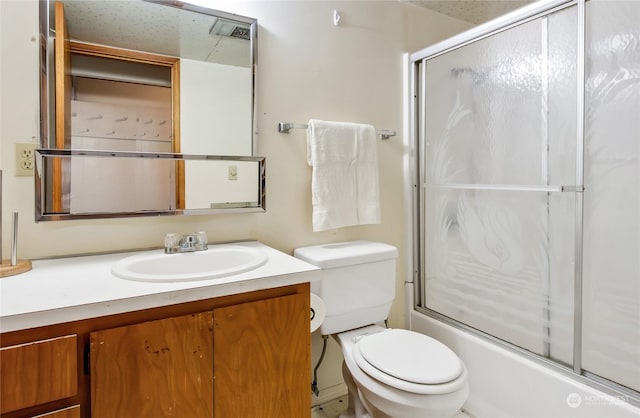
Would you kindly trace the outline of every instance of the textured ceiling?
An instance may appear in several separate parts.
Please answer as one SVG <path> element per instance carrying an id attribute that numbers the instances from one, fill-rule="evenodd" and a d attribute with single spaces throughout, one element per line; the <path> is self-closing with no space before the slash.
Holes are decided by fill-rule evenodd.
<path id="1" fill-rule="evenodd" d="M 533 2 L 533 0 L 436 0 L 404 0 L 404 1 L 465 21 L 476 24 L 482 23 L 514 10 L 525 5 Z"/>
<path id="2" fill-rule="evenodd" d="M 250 67 L 250 42 L 240 38 L 220 35 L 215 30 L 217 23 L 228 23 L 233 26 L 249 27 L 242 23 L 216 17 L 213 10 L 208 14 L 195 12 L 144 1 L 129 1 L 123 0 L 95 1 L 63 0 L 66 20 L 70 39 L 85 42 L 172 56 L 231 65 Z"/>

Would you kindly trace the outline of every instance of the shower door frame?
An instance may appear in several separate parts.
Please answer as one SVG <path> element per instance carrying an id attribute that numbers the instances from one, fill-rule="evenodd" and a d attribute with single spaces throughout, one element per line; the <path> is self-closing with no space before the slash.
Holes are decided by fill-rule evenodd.
<path id="1" fill-rule="evenodd" d="M 413 299 L 413 304 L 409 308 L 498 344 L 592 387 L 618 397 L 622 396 L 633 405 L 640 406 L 640 398 L 635 391 L 582 369 L 583 232 L 584 150 L 585 93 L 586 4 L 587 0 L 544 0 L 526 6 L 408 56 L 408 73 L 411 96 L 408 115 L 410 159 L 407 169 L 408 183 L 412 189 L 409 193 L 413 201 L 410 212 L 412 222 L 408 229 L 413 250 L 410 277 L 406 280 L 413 289 L 407 296 Z M 426 61 L 517 26 L 573 6 L 577 6 L 576 73 L 577 90 L 576 105 L 576 159 L 575 186 L 507 187 L 484 185 L 467 185 L 475 188 L 509 190 L 561 192 L 575 192 L 575 238 L 573 330 L 573 357 L 571 367 L 524 349 L 425 307 L 419 306 L 423 298 L 422 279 L 426 276 L 426 271 L 423 253 L 425 246 L 425 178 L 425 148 L 419 144 L 426 138 L 426 128 L 423 114 L 426 104 L 425 84 L 426 80 Z"/>

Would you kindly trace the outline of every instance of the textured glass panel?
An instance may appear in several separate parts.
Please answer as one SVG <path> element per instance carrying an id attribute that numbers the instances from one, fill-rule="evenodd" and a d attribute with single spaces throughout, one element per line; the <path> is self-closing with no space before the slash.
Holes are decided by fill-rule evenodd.
<path id="1" fill-rule="evenodd" d="M 539 354 L 553 357 L 567 363 L 571 362 L 573 314 L 573 226 L 575 222 L 575 198 L 573 194 L 559 193 L 436 189 L 429 191 L 425 213 L 427 223 L 425 301 L 427 307 L 497 337 Z M 556 348 L 550 353 L 550 344 Z"/>
<path id="2" fill-rule="evenodd" d="M 519 184 L 524 185 L 575 184 L 576 114 L 576 11 L 573 7 L 540 19 L 534 20 L 428 60 L 426 64 L 426 97 L 425 115 L 427 171 L 425 177 L 427 184 Z"/>
<path id="3" fill-rule="evenodd" d="M 583 312 L 583 368 L 636 390 L 640 389 L 640 1 L 603 1 L 593 0 L 587 3 L 587 66 L 585 94 L 586 106 L 585 135 L 585 154 Z"/>
<path id="4" fill-rule="evenodd" d="M 542 100 L 544 113 L 544 104 L 547 104 L 546 119 L 547 126 L 542 128 L 548 147 L 548 184 L 575 184 L 577 134 L 576 130 L 577 90 L 577 8 L 573 7 L 563 12 L 548 16 L 548 36 L 547 86 L 546 92 L 547 98 Z"/>

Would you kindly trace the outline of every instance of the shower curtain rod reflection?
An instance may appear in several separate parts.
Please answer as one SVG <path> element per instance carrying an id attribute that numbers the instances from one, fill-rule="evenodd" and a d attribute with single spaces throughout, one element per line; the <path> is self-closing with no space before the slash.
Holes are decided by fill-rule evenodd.
<path id="1" fill-rule="evenodd" d="M 309 124 L 299 124 L 287 122 L 278 122 L 278 132 L 283 133 L 289 133 L 291 129 L 307 129 Z M 397 135 L 396 131 L 392 131 L 386 129 L 376 130 L 376 134 L 380 136 L 382 140 L 387 140 L 392 137 Z"/>

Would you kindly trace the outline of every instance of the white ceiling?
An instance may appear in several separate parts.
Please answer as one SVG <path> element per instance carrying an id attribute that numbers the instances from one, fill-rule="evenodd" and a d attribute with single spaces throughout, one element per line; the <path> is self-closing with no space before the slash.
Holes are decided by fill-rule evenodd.
<path id="1" fill-rule="evenodd" d="M 502 15 L 533 2 L 533 0 L 435 0 L 402 0 L 422 7 L 465 21 L 476 24 L 482 23 Z"/>

